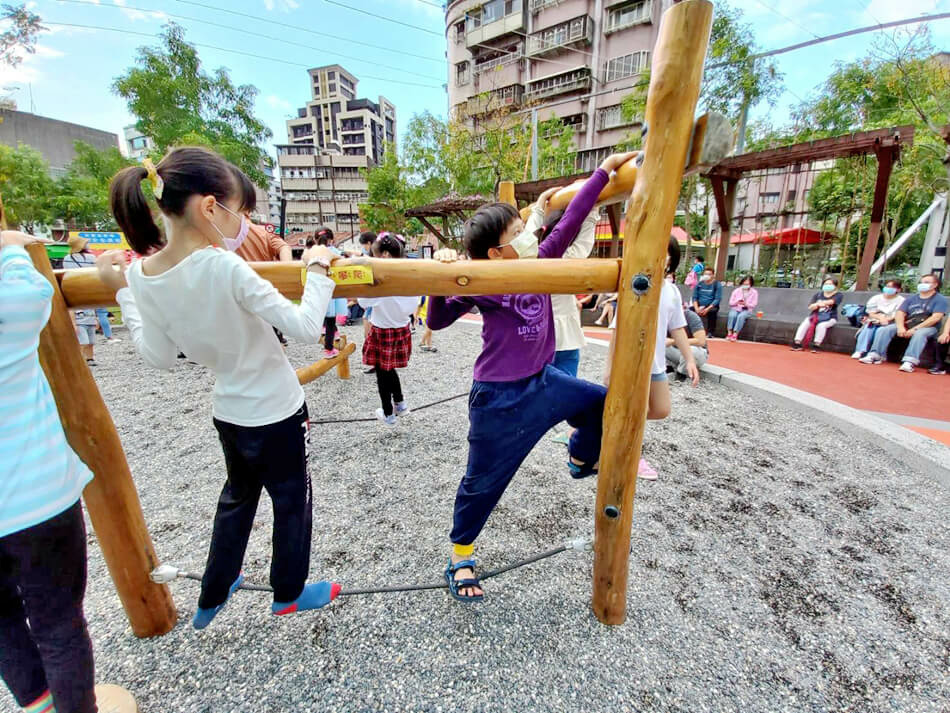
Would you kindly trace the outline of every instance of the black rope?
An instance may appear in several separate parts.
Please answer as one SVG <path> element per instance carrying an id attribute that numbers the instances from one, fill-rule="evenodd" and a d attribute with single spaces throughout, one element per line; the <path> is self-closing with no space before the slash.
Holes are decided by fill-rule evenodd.
<path id="1" fill-rule="evenodd" d="M 443 581 L 439 583 L 412 585 L 397 585 L 385 587 L 357 589 L 342 589 L 338 596 L 351 596 L 373 594 L 410 592 L 443 589 L 447 589 L 447 583 Z M 478 578 L 482 581 L 489 579 L 510 571 L 562 553 L 573 548 L 567 545 L 563 545 L 502 567 L 490 571 Z M 272 588 L 266 585 L 259 585 L 242 583 L 237 589 L 265 592 L 273 592 Z M 201 575 L 188 572 L 180 572 L 179 576 L 183 578 L 201 581 Z"/>
<path id="2" fill-rule="evenodd" d="M 352 423 L 373 422 L 377 420 L 374 416 L 369 418 L 338 419 L 316 420 L 311 420 L 310 425 L 323 425 L 347 423 Z M 468 391 L 417 407 L 413 407 L 411 411 L 416 412 L 460 398 L 469 395 Z"/>

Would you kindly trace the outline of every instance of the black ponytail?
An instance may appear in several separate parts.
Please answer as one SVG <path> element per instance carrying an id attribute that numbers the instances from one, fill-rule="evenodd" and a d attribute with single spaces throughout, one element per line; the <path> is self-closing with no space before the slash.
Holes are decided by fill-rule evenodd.
<path id="1" fill-rule="evenodd" d="M 248 195 L 239 170 L 213 151 L 199 147 L 180 147 L 171 150 L 157 165 L 157 172 L 164 184 L 161 197 L 156 200 L 163 214 L 182 217 L 187 201 L 194 195 L 212 195 L 221 203 L 236 195 L 242 201 L 242 210 L 254 210 L 253 198 Z M 156 224 L 141 185 L 149 173 L 141 165 L 122 169 L 113 179 L 110 188 L 110 203 L 113 214 L 133 250 L 145 255 L 149 250 L 163 245 L 164 241 Z"/>
<path id="2" fill-rule="evenodd" d="M 372 255 L 379 258 L 383 253 L 387 253 L 393 258 L 400 258 L 404 257 L 403 244 L 393 233 L 384 233 L 377 238 L 372 247 Z"/>

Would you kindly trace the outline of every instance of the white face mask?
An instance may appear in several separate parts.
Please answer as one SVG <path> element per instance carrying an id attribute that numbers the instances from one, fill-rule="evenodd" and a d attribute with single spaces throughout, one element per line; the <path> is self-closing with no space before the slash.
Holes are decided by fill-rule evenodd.
<path id="1" fill-rule="evenodd" d="M 751 285 L 746 284 L 742 285 L 741 286 L 742 289 L 747 291 L 751 289 Z"/>
<path id="2" fill-rule="evenodd" d="M 713 281 L 714 277 L 713 275 L 708 274 L 704 274 L 702 278 L 703 282 L 709 283 Z"/>
<path id="3" fill-rule="evenodd" d="M 524 231 L 506 244 L 513 248 L 520 259 L 530 259 L 537 258 L 539 253 L 539 245 L 537 237 L 532 232 Z M 499 245 L 497 249 L 502 249 L 504 246 Z"/>
<path id="4" fill-rule="evenodd" d="M 246 217 L 235 213 L 219 202 L 215 201 L 217 205 L 227 212 L 240 219 L 240 227 L 237 235 L 232 238 L 226 237 L 218 227 L 212 222 L 212 227 L 218 232 L 222 239 L 225 249 L 232 252 L 236 251 L 241 245 L 248 235 L 250 224 Z"/>

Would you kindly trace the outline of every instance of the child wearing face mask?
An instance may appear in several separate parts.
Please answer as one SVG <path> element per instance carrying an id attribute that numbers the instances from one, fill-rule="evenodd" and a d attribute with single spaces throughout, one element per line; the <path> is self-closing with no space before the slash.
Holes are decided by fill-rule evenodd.
<path id="1" fill-rule="evenodd" d="M 382 407 L 376 410 L 375 415 L 385 425 L 392 426 L 396 424 L 397 418 L 409 415 L 410 409 L 403 395 L 402 388 L 396 369 L 407 367 L 412 349 L 412 339 L 409 324 L 418 303 L 419 297 L 390 296 L 378 298 L 360 298 L 358 302 L 370 315 L 371 328 L 363 347 L 363 363 L 374 368 Z M 373 257 L 388 259 L 401 258 L 404 253 L 402 242 L 393 234 L 383 232 L 372 245 Z"/>
<path id="2" fill-rule="evenodd" d="M 302 256 L 309 274 L 299 307 L 291 303 L 233 252 L 248 232 L 237 169 L 213 152 L 194 146 L 172 149 L 156 167 L 149 162 L 119 171 L 111 185 L 111 210 L 134 251 L 143 254 L 162 248 L 126 269 L 124 253 L 105 253 L 97 262 L 102 281 L 115 291 L 135 347 L 151 367 L 173 369 L 179 345 L 191 358 L 215 373 L 213 417 L 224 453 L 228 476 L 219 500 L 194 625 L 197 630 L 207 626 L 242 582 L 241 567 L 262 489 L 270 495 L 274 507 L 273 552 L 270 580 L 274 590 L 273 614 L 281 615 L 322 607 L 338 595 L 339 585 L 325 581 L 307 584 L 312 530 L 311 483 L 307 468 L 309 421 L 303 390 L 271 327 L 307 343 L 317 343 L 334 284 L 327 275 L 334 256 L 324 247 L 313 247 Z M 165 242 L 153 220 L 141 183 L 149 181 L 165 224 Z"/>
<path id="3" fill-rule="evenodd" d="M 564 420 L 576 428 L 569 445 L 571 477 L 582 478 L 595 474 L 600 448 L 605 387 L 570 376 L 552 365 L 555 349 L 554 321 L 550 295 L 507 294 L 475 297 L 431 297 L 427 323 L 434 330 L 445 329 L 476 305 L 483 317 L 482 350 L 476 360 L 469 404 L 470 425 L 468 466 L 457 491 L 451 535 L 452 553 L 444 573 L 452 597 L 465 602 L 481 601 L 483 592 L 475 573 L 474 542 L 523 460 L 548 430 Z M 541 244 L 524 227 L 517 209 L 502 202 L 481 207 L 465 224 L 464 244 L 471 259 L 562 258 L 594 205 L 611 172 L 636 155 L 629 153 L 609 156 L 576 195 L 556 227 Z M 440 250 L 434 258 L 449 262 L 458 258 L 453 250 Z"/>

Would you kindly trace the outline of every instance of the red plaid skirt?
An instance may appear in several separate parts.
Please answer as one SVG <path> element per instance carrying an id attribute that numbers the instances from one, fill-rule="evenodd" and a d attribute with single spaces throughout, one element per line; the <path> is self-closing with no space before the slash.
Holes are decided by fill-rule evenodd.
<path id="1" fill-rule="evenodd" d="M 412 349 L 412 339 L 409 325 L 398 328 L 381 328 L 374 325 L 371 329 L 370 333 L 363 346 L 363 363 L 369 366 L 374 366 L 384 370 L 389 370 L 407 367 Z"/>

